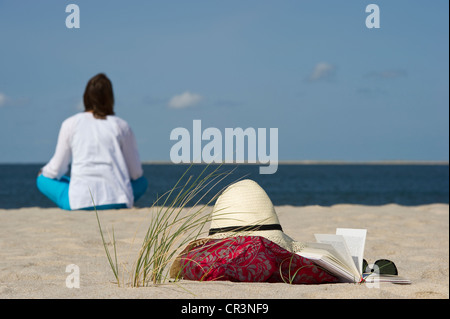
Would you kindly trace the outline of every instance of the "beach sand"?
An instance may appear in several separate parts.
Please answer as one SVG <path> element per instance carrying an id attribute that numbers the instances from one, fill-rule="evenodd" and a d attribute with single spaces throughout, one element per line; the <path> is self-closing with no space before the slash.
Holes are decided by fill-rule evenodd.
<path id="1" fill-rule="evenodd" d="M 365 257 L 370 263 L 382 257 L 396 262 L 400 275 L 411 280 L 411 285 L 380 284 L 377 288 L 359 284 L 290 285 L 282 283 L 248 283 L 183 281 L 139 288 L 118 287 L 106 257 L 94 212 L 81 211 L 69 212 L 54 208 L 28 208 L 9 210 L 0 210 L 0 298 L 145 298 L 182 299 L 208 298 L 232 299 L 247 298 L 253 299 L 306 298 L 420 298 L 449 298 L 449 207 L 446 203 L 411 207 L 395 205 L 373 206 L 343 205 L 329 207 L 311 206 L 302 207 L 280 206 L 276 208 L 282 227 L 287 234 L 299 241 L 314 241 L 314 233 L 334 233 L 337 227 L 368 229 L 365 251 Z M 119 262 L 132 261 L 136 253 L 136 246 L 130 246 L 133 241 L 139 245 L 148 224 L 149 209 L 138 209 L 101 211 L 99 215 L 104 229 L 110 229 L 113 225 L 118 246 Z M 79 267 L 80 288 L 67 288 L 65 279 L 73 273 L 66 271 L 66 267 L 73 264 Z"/>

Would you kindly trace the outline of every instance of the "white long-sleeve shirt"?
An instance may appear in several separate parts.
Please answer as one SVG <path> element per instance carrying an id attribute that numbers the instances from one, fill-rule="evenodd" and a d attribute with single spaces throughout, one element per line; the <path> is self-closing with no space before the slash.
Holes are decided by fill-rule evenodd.
<path id="1" fill-rule="evenodd" d="M 68 118 L 62 123 L 55 152 L 48 164 L 43 167 L 42 173 L 45 177 L 59 179 L 66 173 L 71 162 L 71 178 L 69 188 L 69 200 L 71 209 L 77 209 L 101 205 L 125 203 L 129 208 L 133 206 L 134 199 L 130 179 L 135 180 L 142 176 L 143 172 L 134 135 L 127 122 L 116 116 L 109 116 L 105 119 L 96 119 L 91 112 L 82 112 Z M 92 203 L 91 193 L 94 200 Z"/>

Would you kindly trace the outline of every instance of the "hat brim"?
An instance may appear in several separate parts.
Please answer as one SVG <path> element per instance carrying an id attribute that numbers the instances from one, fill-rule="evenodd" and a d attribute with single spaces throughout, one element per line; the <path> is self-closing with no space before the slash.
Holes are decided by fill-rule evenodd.
<path id="1" fill-rule="evenodd" d="M 273 242 L 283 248 L 291 252 L 295 253 L 300 251 L 304 248 L 304 244 L 296 241 L 287 235 L 283 231 L 277 230 L 259 230 L 255 231 L 249 231 L 229 232 L 225 232 L 213 234 L 206 237 L 208 239 L 220 239 L 239 236 L 260 236 L 265 238 Z"/>

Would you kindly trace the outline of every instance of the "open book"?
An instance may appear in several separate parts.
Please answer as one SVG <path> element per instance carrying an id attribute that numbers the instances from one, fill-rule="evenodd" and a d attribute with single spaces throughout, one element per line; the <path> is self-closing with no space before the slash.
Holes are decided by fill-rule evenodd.
<path id="1" fill-rule="evenodd" d="M 380 274 L 371 272 L 365 273 L 363 267 L 363 256 L 367 230 L 361 229 L 337 228 L 335 234 L 315 234 L 316 243 L 307 243 L 305 247 L 297 254 L 309 259 L 322 268 L 339 278 L 341 282 L 358 283 L 364 281 L 368 283 L 387 282 L 407 284 L 412 283 L 408 280 L 398 276 Z"/>

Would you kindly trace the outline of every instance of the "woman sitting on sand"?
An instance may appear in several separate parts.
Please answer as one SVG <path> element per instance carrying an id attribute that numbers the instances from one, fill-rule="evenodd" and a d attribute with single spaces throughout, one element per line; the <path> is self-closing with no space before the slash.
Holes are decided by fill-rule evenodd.
<path id="1" fill-rule="evenodd" d="M 70 117 L 62 123 L 54 156 L 41 170 L 37 179 L 37 186 L 41 192 L 61 208 L 66 210 L 89 209 L 105 209 L 130 208 L 137 199 L 145 193 L 148 184 L 143 172 L 134 135 L 128 123 L 113 114 L 114 98 L 112 84 L 105 74 L 98 74 L 89 80 L 85 89 L 84 98 L 85 111 Z M 68 171 L 71 162 L 71 177 L 65 176 Z"/>
<path id="2" fill-rule="evenodd" d="M 295 241 L 283 232 L 271 200 L 263 189 L 255 182 L 251 180 L 244 180 L 229 186 L 218 198 L 212 212 L 212 219 L 208 237 L 191 242 L 175 260 L 170 269 L 170 277 L 204 281 L 223 280 L 245 282 L 284 282 L 294 284 L 307 284 L 330 283 L 338 282 L 338 279 L 318 267 L 309 260 L 295 253 L 303 247 L 302 243 Z"/>

